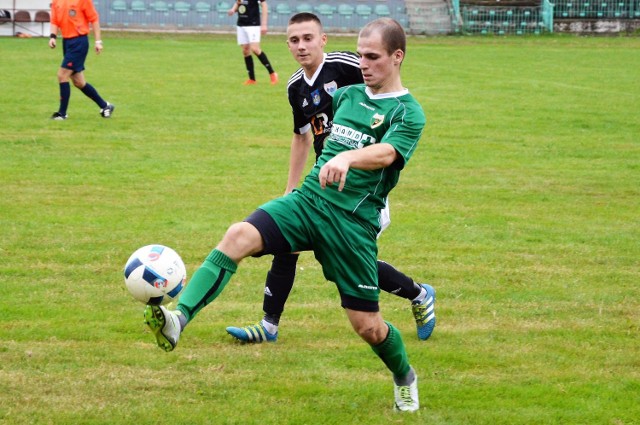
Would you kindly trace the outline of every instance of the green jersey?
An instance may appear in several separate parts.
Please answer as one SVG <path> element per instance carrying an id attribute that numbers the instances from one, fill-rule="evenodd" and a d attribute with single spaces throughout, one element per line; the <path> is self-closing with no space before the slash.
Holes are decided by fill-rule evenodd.
<path id="1" fill-rule="evenodd" d="M 416 148 L 426 122 L 424 113 L 420 105 L 406 89 L 400 92 L 375 95 L 362 83 L 338 89 L 333 98 L 334 119 L 331 133 L 327 138 L 321 155 L 302 185 L 302 190 L 310 190 L 335 205 L 373 224 L 376 228 L 380 227 L 380 212 L 385 206 L 385 200 L 398 181 L 400 173 Z M 319 170 L 326 162 L 343 151 L 363 148 L 376 143 L 390 143 L 398 154 L 397 160 L 390 167 L 374 170 L 349 169 L 342 193 L 338 191 L 338 184 L 328 185 L 322 190 L 319 181 Z"/>

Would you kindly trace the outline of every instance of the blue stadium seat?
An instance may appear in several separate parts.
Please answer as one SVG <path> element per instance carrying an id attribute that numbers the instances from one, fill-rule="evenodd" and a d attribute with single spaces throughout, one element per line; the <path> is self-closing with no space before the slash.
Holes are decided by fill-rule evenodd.
<path id="1" fill-rule="evenodd" d="M 336 9 L 335 7 L 329 4 L 325 3 L 320 3 L 322 4 L 318 4 L 315 8 L 316 13 L 322 17 L 326 17 L 331 18 L 333 15 Z"/>
<path id="2" fill-rule="evenodd" d="M 313 7 L 310 5 L 306 3 L 301 3 L 296 6 L 296 12 L 299 13 L 305 12 L 312 13 L 313 13 Z"/>
<path id="3" fill-rule="evenodd" d="M 374 8 L 374 13 L 379 17 L 389 17 L 391 14 L 389 7 L 385 4 L 377 4 Z"/>
<path id="4" fill-rule="evenodd" d="M 372 7 L 366 4 L 360 4 L 358 5 L 357 5 L 355 10 L 356 14 L 362 17 L 368 18 L 371 15 L 372 11 Z"/>
<path id="5" fill-rule="evenodd" d="M 127 4 L 125 0 L 115 0 L 111 5 L 111 10 L 115 12 L 120 11 L 126 11 L 127 9 Z"/>
<path id="6" fill-rule="evenodd" d="M 175 11 L 185 15 L 191 10 L 191 3 L 184 1 L 177 1 L 174 5 L 174 9 Z"/>
<path id="7" fill-rule="evenodd" d="M 211 12 L 212 8 L 210 3 L 202 1 L 196 3 L 195 8 L 196 12 L 200 13 L 201 14 L 206 14 Z"/>
<path id="8" fill-rule="evenodd" d="M 194 10 L 197 16 L 194 17 L 193 22 L 199 27 L 211 26 L 213 22 L 211 13 L 212 11 L 212 7 L 211 3 L 203 1 L 199 1 L 194 5 Z"/>
<path id="9" fill-rule="evenodd" d="M 125 0 L 114 0 L 109 11 L 109 15 L 106 20 L 108 25 L 121 24 L 128 25 L 128 15 L 129 13 L 127 9 L 128 8 L 127 4 Z"/>
<path id="10" fill-rule="evenodd" d="M 133 0 L 131 4 L 131 10 L 135 12 L 146 12 L 147 8 L 144 1 L 142 0 Z"/>
<path id="11" fill-rule="evenodd" d="M 288 3 L 278 3 L 276 6 L 275 10 L 277 14 L 285 15 L 288 17 L 292 14 L 292 10 Z"/>
<path id="12" fill-rule="evenodd" d="M 168 3 L 162 0 L 156 0 L 150 4 L 151 9 L 157 12 L 167 13 L 168 12 L 170 8 Z"/>
<path id="13" fill-rule="evenodd" d="M 218 12 L 219 16 L 226 16 L 229 9 L 231 9 L 232 5 L 231 4 L 224 1 L 223 1 L 216 4 L 216 11 Z"/>
<path id="14" fill-rule="evenodd" d="M 148 19 L 149 25 L 154 25 L 165 26 L 170 20 L 169 12 L 170 8 L 169 4 L 163 0 L 156 0 L 149 4 L 149 8 L 153 11 L 152 12 Z"/>

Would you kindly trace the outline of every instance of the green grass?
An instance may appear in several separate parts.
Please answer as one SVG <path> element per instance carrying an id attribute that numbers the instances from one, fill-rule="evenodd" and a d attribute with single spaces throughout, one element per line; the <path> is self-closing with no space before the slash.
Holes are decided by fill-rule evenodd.
<path id="1" fill-rule="evenodd" d="M 257 321 L 261 314 L 262 287 L 270 258 L 246 259 L 221 297 L 190 324 L 175 352 L 161 352 L 142 322 L 142 306 L 128 295 L 121 279 L 124 262 L 135 249 L 149 243 L 164 243 L 179 251 L 191 274 L 229 226 L 284 190 L 291 136 L 290 110 L 285 93 L 285 80 L 296 68 L 281 35 L 268 36 L 262 44 L 283 81 L 273 88 L 258 65 L 259 86 L 243 87 L 244 65 L 234 36 L 122 34 L 107 32 L 103 55 L 88 57 L 86 77 L 117 108 L 111 120 L 100 119 L 97 107 L 74 88 L 67 122 L 49 121 L 59 98 L 55 74 L 62 52 L 49 50 L 44 39 L 0 38 L 2 89 L 0 108 L 0 424 L 9 424 L 607 424 L 640 424 L 640 189 L 640 121 L 639 38 L 581 38 L 570 36 L 507 38 L 410 38 L 403 82 L 423 104 L 429 120 L 423 140 L 391 198 L 393 224 L 380 240 L 380 256 L 418 280 L 431 282 L 438 290 L 438 327 L 429 342 L 417 341 L 407 301 L 382 294 L 382 314 L 402 331 L 412 363 L 419 373 L 422 408 L 417 416 L 393 414 L 390 375 L 369 348 L 351 331 L 332 284 L 326 282 L 311 253 L 303 256 L 277 344 L 250 347 L 234 344 L 223 328 Z M 331 37 L 330 49 L 355 49 L 354 37 Z"/>

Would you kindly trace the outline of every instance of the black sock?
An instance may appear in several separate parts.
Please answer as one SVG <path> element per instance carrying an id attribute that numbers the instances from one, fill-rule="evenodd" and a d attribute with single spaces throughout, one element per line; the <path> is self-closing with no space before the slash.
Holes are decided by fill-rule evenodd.
<path id="1" fill-rule="evenodd" d="M 67 114 L 67 111 L 71 93 L 70 85 L 69 81 L 64 83 L 59 83 L 60 97 L 60 101 L 59 108 L 58 112 L 63 116 Z"/>
<path id="2" fill-rule="evenodd" d="M 296 271 L 296 266 L 299 254 L 279 254 L 274 255 L 271 268 L 267 274 L 265 285 L 265 294 L 263 303 L 264 319 L 268 322 L 277 325 L 293 285 Z"/>
<path id="3" fill-rule="evenodd" d="M 392 266 L 384 261 L 378 260 L 378 283 L 381 290 L 394 294 L 407 299 L 412 300 L 418 296 L 421 291 L 421 287 L 417 284 L 412 279 L 396 269 Z"/>
<path id="4" fill-rule="evenodd" d="M 107 102 L 102 99 L 96 90 L 91 84 L 87 83 L 86 84 L 81 90 L 86 96 L 90 98 L 102 109 L 106 107 L 107 106 Z"/>
<path id="5" fill-rule="evenodd" d="M 244 57 L 246 67 L 248 74 L 249 79 L 251 80 L 255 80 L 255 75 L 253 59 L 251 55 Z"/>
<path id="6" fill-rule="evenodd" d="M 270 75 L 271 74 L 275 72 L 270 63 L 264 51 L 259 54 L 257 56 L 261 62 L 265 67 L 268 71 Z"/>

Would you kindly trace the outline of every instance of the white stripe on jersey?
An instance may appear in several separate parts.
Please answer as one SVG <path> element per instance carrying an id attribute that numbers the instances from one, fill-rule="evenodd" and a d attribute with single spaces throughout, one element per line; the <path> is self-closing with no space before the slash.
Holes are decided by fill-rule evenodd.
<path id="1" fill-rule="evenodd" d="M 323 64 L 326 62 L 336 63 L 337 62 L 352 66 L 359 69 L 359 59 L 354 53 L 348 52 L 341 52 L 337 51 L 326 54 L 325 58 L 322 63 Z M 302 68 L 299 68 L 290 78 L 287 83 L 287 89 L 289 89 L 290 85 L 298 80 L 304 76 L 304 72 Z"/>
<path id="2" fill-rule="evenodd" d="M 287 86 L 287 90 L 288 90 L 292 83 L 293 83 L 300 79 L 304 76 L 304 72 L 303 68 L 299 68 L 296 72 L 294 72 L 288 81 Z"/>
<path id="3" fill-rule="evenodd" d="M 344 52 L 332 52 L 327 55 L 325 62 L 339 62 L 354 66 L 359 68 L 359 58 L 355 54 Z"/>

